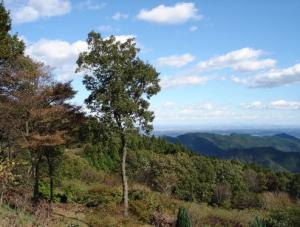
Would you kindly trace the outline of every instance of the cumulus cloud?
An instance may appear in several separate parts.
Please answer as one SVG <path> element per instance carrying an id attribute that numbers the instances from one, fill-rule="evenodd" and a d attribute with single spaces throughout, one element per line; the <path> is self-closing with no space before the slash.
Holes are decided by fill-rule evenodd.
<path id="1" fill-rule="evenodd" d="M 294 120 L 299 119 L 299 115 L 294 112 L 300 110 L 300 102 L 292 101 L 280 100 L 266 103 L 260 101 L 256 101 L 248 104 L 246 103 L 242 105 L 243 109 L 237 109 L 230 105 L 219 105 L 212 102 L 208 102 L 188 104 L 173 103 L 170 107 L 164 103 L 159 106 L 152 107 L 156 114 L 156 122 L 178 124 L 187 120 L 192 124 L 196 123 L 207 124 L 218 123 L 218 122 L 222 123 L 226 122 L 230 124 L 234 123 L 239 125 L 246 120 L 249 124 L 253 125 L 253 123 L 260 124 L 280 124 L 285 125 L 287 124 L 286 119 L 292 119 Z M 282 110 L 289 111 L 288 114 L 283 114 Z"/>
<path id="2" fill-rule="evenodd" d="M 215 120 L 222 119 L 231 118 L 235 115 L 232 111 L 225 107 L 219 106 L 213 103 L 209 102 L 204 102 L 204 103 L 185 105 L 179 105 L 181 104 L 175 105 L 173 102 L 171 107 L 166 107 L 164 102 L 162 105 L 155 108 L 156 120 L 165 122 L 172 121 L 176 122 L 181 121 L 187 120 L 191 121 L 204 120 Z"/>
<path id="3" fill-rule="evenodd" d="M 165 57 L 158 58 L 157 61 L 157 65 L 160 66 L 169 66 L 178 68 L 182 67 L 187 64 L 193 61 L 194 61 L 195 57 L 193 55 L 186 53 L 188 54 L 178 55 L 173 55 Z"/>
<path id="4" fill-rule="evenodd" d="M 115 36 L 116 40 L 121 42 L 121 43 L 125 42 L 129 39 L 133 39 L 132 38 L 136 39 L 138 37 L 135 35 L 131 34 L 129 35 L 117 35 Z"/>
<path id="5" fill-rule="evenodd" d="M 263 55 L 263 51 L 246 47 L 238 50 L 232 51 L 220 56 L 213 57 L 206 61 L 199 62 L 195 68 L 200 71 L 209 70 L 217 70 L 225 68 L 230 68 L 235 71 L 244 72 L 251 72 L 259 70 L 271 68 L 275 66 L 276 62 L 274 59 L 266 58 L 268 59 L 263 59 L 259 58 Z"/>
<path id="6" fill-rule="evenodd" d="M 286 109 L 299 110 L 300 108 L 300 102 L 298 101 L 292 101 L 280 100 L 276 100 L 278 101 L 274 101 L 270 103 L 270 107 L 276 109 Z"/>
<path id="7" fill-rule="evenodd" d="M 198 20 L 202 19 L 202 15 L 198 15 L 198 9 L 196 8 L 194 3 L 189 3 L 181 2 L 183 3 L 178 3 L 173 6 L 170 6 L 160 5 L 154 8 L 149 10 L 145 9 L 142 9 L 137 16 L 138 19 L 150 22 L 161 24 L 180 24 L 186 22 L 190 20 Z"/>
<path id="8" fill-rule="evenodd" d="M 53 68 L 55 73 L 58 77 L 58 79 L 65 80 L 70 79 L 74 76 L 76 67 L 76 61 L 78 57 L 79 53 L 87 50 L 87 45 L 85 41 L 78 41 L 71 43 L 65 41 L 59 40 L 51 40 L 43 39 L 39 41 L 28 46 L 25 53 L 32 57 L 36 60 L 41 61 Z"/>
<path id="9" fill-rule="evenodd" d="M 263 73 L 258 74 L 254 76 L 243 78 L 233 77 L 232 80 L 237 83 L 245 84 L 249 87 L 255 87 L 253 88 L 262 87 L 266 87 L 270 88 L 295 83 L 300 81 L 300 63 L 293 66 L 287 68 L 281 69 L 273 69 Z"/>
<path id="10" fill-rule="evenodd" d="M 192 75 L 183 75 L 185 76 L 180 75 L 178 76 L 166 77 L 162 78 L 160 83 L 161 87 L 165 89 L 174 87 L 190 85 L 201 85 L 206 84 L 209 80 L 209 78 L 208 77 L 204 77 Z"/>
<path id="11" fill-rule="evenodd" d="M 256 101 L 248 103 L 242 103 L 241 106 L 242 108 L 259 110 L 260 109 L 268 109 L 287 110 L 299 110 L 300 108 L 300 101 L 294 101 L 280 100 L 276 100 L 268 103 L 264 103 L 261 101 Z"/>
<path id="12" fill-rule="evenodd" d="M 26 54 L 27 54 L 37 61 L 40 61 L 48 65 L 53 68 L 54 72 L 57 76 L 57 78 L 61 80 L 65 80 L 72 79 L 75 75 L 76 61 L 80 53 L 87 50 L 87 42 L 80 40 L 73 42 L 69 42 L 62 40 L 57 40 L 41 39 L 40 41 L 33 43 L 27 42 Z M 129 38 L 135 38 L 135 35 L 122 35 L 118 36 L 115 36 L 117 41 L 124 42 Z"/>
<path id="13" fill-rule="evenodd" d="M 112 17 L 113 20 L 117 20 L 126 19 L 128 18 L 128 14 L 124 14 L 120 12 L 116 12 L 118 13 L 115 13 Z"/>
<path id="14" fill-rule="evenodd" d="M 13 16 L 14 22 L 19 23 L 17 24 L 32 22 L 37 20 L 40 18 L 44 18 L 56 16 L 60 16 L 69 13 L 71 10 L 71 2 L 68 0 L 42 0 L 44 1 L 38 0 L 28 0 L 25 5 L 19 8 L 14 11 Z"/>
<path id="15" fill-rule="evenodd" d="M 255 102 L 247 103 L 243 103 L 242 102 L 241 107 L 248 109 L 262 109 L 266 108 L 266 104 L 265 106 L 261 101 L 253 101 Z"/>

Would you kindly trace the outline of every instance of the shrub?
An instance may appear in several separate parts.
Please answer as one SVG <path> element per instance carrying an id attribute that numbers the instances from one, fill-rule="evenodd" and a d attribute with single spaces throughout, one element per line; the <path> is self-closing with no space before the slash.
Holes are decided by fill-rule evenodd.
<path id="1" fill-rule="evenodd" d="M 262 218 L 256 217 L 252 223 L 251 222 L 250 227 L 266 227 L 266 223 Z"/>
<path id="2" fill-rule="evenodd" d="M 121 198 L 122 193 L 120 188 L 108 186 L 106 185 L 99 184 L 95 186 L 88 190 L 88 196 L 89 194 L 87 205 L 90 206 L 104 206 L 110 203 L 116 203 L 120 202 L 122 197 Z"/>
<path id="3" fill-rule="evenodd" d="M 232 201 L 232 207 L 235 208 L 239 209 L 254 208 L 261 208 L 263 205 L 261 197 L 258 194 L 250 192 L 243 192 L 236 194 Z"/>
<path id="4" fill-rule="evenodd" d="M 284 210 L 277 210 L 273 211 L 267 221 L 267 225 L 269 226 L 276 227 L 296 227 L 300 226 L 300 208 L 295 206 Z"/>
<path id="5" fill-rule="evenodd" d="M 148 204 L 144 203 L 146 202 L 141 200 L 137 200 L 135 201 L 131 201 L 130 204 L 130 209 L 131 213 L 137 216 L 139 220 L 144 221 L 142 222 L 150 223 L 151 220 L 153 215 L 153 209 L 149 208 Z"/>
<path id="6" fill-rule="evenodd" d="M 192 227 L 192 225 L 190 217 L 189 217 L 187 209 L 183 207 L 180 207 L 178 213 L 177 218 L 176 227 Z"/>
<path id="7" fill-rule="evenodd" d="M 287 193 L 283 192 L 265 192 L 261 194 L 261 196 L 263 208 L 268 209 L 276 209 L 285 208 L 291 206 L 292 202 L 290 197 Z"/>
<path id="8" fill-rule="evenodd" d="M 58 196 L 62 202 L 67 201 L 71 201 L 81 203 L 86 203 L 89 197 L 88 192 L 86 185 L 82 182 L 77 180 L 64 180 L 61 188 L 61 192 Z"/>
<path id="9" fill-rule="evenodd" d="M 218 184 L 216 187 L 213 198 L 212 200 L 213 204 L 217 204 L 219 206 L 223 206 L 228 207 L 230 204 L 231 193 L 231 189 L 229 184 Z"/>

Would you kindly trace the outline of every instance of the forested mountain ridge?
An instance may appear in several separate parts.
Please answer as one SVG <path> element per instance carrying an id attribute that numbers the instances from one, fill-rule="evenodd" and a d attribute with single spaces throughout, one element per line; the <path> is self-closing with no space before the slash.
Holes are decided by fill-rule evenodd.
<path id="1" fill-rule="evenodd" d="M 179 142 L 195 152 L 208 156 L 212 156 L 227 159 L 236 159 L 245 162 L 251 162 L 270 168 L 274 168 L 280 170 L 287 170 L 295 172 L 300 172 L 300 139 L 296 137 L 285 134 L 277 134 L 273 136 L 254 136 L 246 134 L 237 134 L 223 135 L 207 133 L 188 133 L 175 137 L 164 137 L 170 142 L 175 143 Z"/>

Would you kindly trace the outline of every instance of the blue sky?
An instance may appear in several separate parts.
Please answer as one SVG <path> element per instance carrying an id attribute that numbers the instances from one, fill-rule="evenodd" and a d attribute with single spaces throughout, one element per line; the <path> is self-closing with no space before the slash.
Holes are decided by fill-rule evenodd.
<path id="1" fill-rule="evenodd" d="M 83 77 L 74 73 L 76 57 L 86 48 L 85 40 L 89 31 L 94 30 L 100 32 L 103 36 L 116 35 L 120 41 L 133 36 L 141 50 L 140 57 L 154 65 L 160 73 L 162 90 L 158 95 L 151 100 L 151 107 L 156 113 L 155 127 L 166 127 L 172 125 L 204 128 L 229 127 L 296 127 L 300 126 L 300 44 L 300 26 L 300 1 L 296 0 L 239 0 L 222 0 L 184 1 L 110 0 L 3 0 L 10 10 L 13 20 L 13 32 L 18 32 L 27 45 L 26 53 L 38 60 L 43 61 L 50 65 L 58 80 L 73 80 L 73 86 L 79 92 L 73 102 L 81 105 L 88 94 L 81 82 Z"/>

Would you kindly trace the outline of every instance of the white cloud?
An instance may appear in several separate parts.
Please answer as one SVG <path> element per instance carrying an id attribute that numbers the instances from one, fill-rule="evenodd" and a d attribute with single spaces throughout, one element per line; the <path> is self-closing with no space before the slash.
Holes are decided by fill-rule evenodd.
<path id="1" fill-rule="evenodd" d="M 270 103 L 270 107 L 276 109 L 286 109 L 299 110 L 300 108 L 300 102 L 298 101 L 292 101 L 280 100 L 276 100 L 278 101 L 274 101 Z"/>
<path id="2" fill-rule="evenodd" d="M 76 65 L 76 61 L 80 53 L 87 50 L 87 44 L 85 41 L 79 40 L 73 43 L 61 40 L 57 40 L 41 39 L 40 41 L 33 43 L 27 42 L 26 54 L 30 56 L 35 60 L 43 62 L 49 66 L 54 69 L 54 73 L 56 74 L 58 79 L 63 80 L 67 80 L 71 79 L 75 76 Z M 119 36 L 115 36 L 117 41 L 124 42 L 129 38 L 135 38 L 135 35 L 121 35 Z"/>
<path id="3" fill-rule="evenodd" d="M 179 68 L 193 61 L 194 61 L 195 57 L 193 55 L 186 53 L 188 54 L 178 55 L 173 55 L 165 57 L 158 58 L 157 61 L 157 65 L 160 66 L 168 66 L 175 67 Z"/>
<path id="4" fill-rule="evenodd" d="M 257 88 L 258 87 L 270 87 L 268 88 L 274 87 L 295 83 L 300 81 L 300 63 L 295 65 L 288 68 L 280 69 L 273 69 L 266 72 L 260 73 L 253 76 L 248 77 L 244 78 L 240 78 L 236 76 L 234 76 L 231 78 L 234 82 L 247 85 L 249 87 Z"/>
<path id="5" fill-rule="evenodd" d="M 37 60 L 45 63 L 54 69 L 55 75 L 56 73 L 59 79 L 64 80 L 71 79 L 75 74 L 76 65 L 76 61 L 80 52 L 87 50 L 87 43 L 84 41 L 78 41 L 71 43 L 65 41 L 59 40 L 51 40 L 43 39 L 39 41 L 28 46 L 26 50 L 26 54 L 30 55 L 32 57 Z"/>
<path id="6" fill-rule="evenodd" d="M 98 10 L 103 9 L 106 5 L 106 3 L 102 2 L 99 3 L 98 1 L 89 0 L 85 0 L 85 1 L 80 2 L 78 6 L 79 8 L 83 9 L 94 10 Z"/>
<path id="7" fill-rule="evenodd" d="M 225 68 L 230 68 L 235 71 L 244 72 L 248 72 L 260 70 L 275 67 L 276 61 L 272 59 L 259 59 L 263 55 L 263 51 L 246 47 L 241 49 L 229 52 L 223 55 L 217 56 L 205 61 L 200 62 L 196 67 L 198 71 L 209 70 L 217 70 Z"/>
<path id="8" fill-rule="evenodd" d="M 189 85 L 202 85 L 207 83 L 209 79 L 210 78 L 204 77 L 191 75 L 183 76 L 179 75 L 181 76 L 166 77 L 162 78 L 160 84 L 163 89 L 175 87 Z"/>
<path id="9" fill-rule="evenodd" d="M 126 42 L 128 39 L 133 39 L 131 38 L 136 39 L 137 36 L 132 34 L 129 35 L 117 35 L 115 36 L 116 40 L 122 43 Z"/>
<path id="10" fill-rule="evenodd" d="M 300 63 L 293 66 L 287 68 L 281 69 L 275 69 L 249 77 L 241 79 L 237 77 L 232 78 L 234 82 L 241 83 L 246 85 L 250 87 L 269 87 L 269 88 L 295 83 L 300 81 Z"/>
<path id="11" fill-rule="evenodd" d="M 155 122 L 165 124 L 188 124 L 194 125 L 201 124 L 207 124 L 211 126 L 213 124 L 219 125 L 220 124 L 236 124 L 240 126 L 242 122 L 250 125 L 248 126 L 259 125 L 286 125 L 299 120 L 299 115 L 296 111 L 300 109 L 300 102 L 279 100 L 277 101 L 266 103 L 266 104 L 260 101 L 249 103 L 252 107 L 239 109 L 234 108 L 230 105 L 225 106 L 221 106 L 211 102 L 205 102 L 198 104 L 195 103 L 191 104 L 184 104 L 176 103 L 171 106 L 173 107 L 165 107 L 164 103 L 161 105 L 152 107 L 156 114 Z M 282 112 L 283 111 L 291 111 L 286 114 Z M 294 121 L 287 122 L 287 118 Z M 256 111 L 251 111 L 252 109 Z"/>
<path id="12" fill-rule="evenodd" d="M 19 24 L 23 23 L 32 22 L 37 20 L 40 18 L 44 18 L 56 16 L 60 16 L 69 13 L 71 10 L 71 4 L 69 0 L 42 0 L 44 1 L 38 0 L 27 0 L 26 4 L 14 11 L 13 16 L 14 21 Z"/>
<path id="13" fill-rule="evenodd" d="M 115 13 L 112 17 L 113 20 L 117 20 L 126 19 L 128 18 L 128 14 L 124 14 L 120 12 L 116 12 L 118 13 Z"/>
<path id="14" fill-rule="evenodd" d="M 196 8 L 194 3 L 189 3 L 181 2 L 183 3 L 178 3 L 173 6 L 170 6 L 160 5 L 154 8 L 149 10 L 145 9 L 142 9 L 137 16 L 138 19 L 150 22 L 162 24 L 180 24 L 186 22 L 190 20 L 198 20 L 202 19 L 202 16 L 198 14 L 198 9 Z"/>
<path id="15" fill-rule="evenodd" d="M 156 116 L 156 120 L 164 122 L 173 121 L 177 122 L 180 121 L 185 121 L 187 120 L 191 122 L 201 120 L 214 120 L 232 118 L 234 115 L 234 113 L 226 108 L 227 107 L 222 107 L 210 102 L 203 102 L 205 103 L 186 105 L 177 105 L 173 104 L 171 108 L 165 107 L 164 102 L 161 107 L 154 108 Z"/>
<path id="16" fill-rule="evenodd" d="M 253 101 L 255 102 L 247 103 L 242 103 L 241 106 L 242 107 L 246 109 L 262 109 L 266 108 L 266 104 L 265 106 L 261 101 Z"/>
<path id="17" fill-rule="evenodd" d="M 249 109 L 261 110 L 264 109 L 264 110 L 269 109 L 269 110 L 273 109 L 284 110 L 296 110 L 300 109 L 300 101 L 292 101 L 280 100 L 276 100 L 268 103 L 264 103 L 261 101 L 256 101 L 248 103 L 242 103 L 241 106 L 242 108 Z"/>
<path id="18" fill-rule="evenodd" d="M 188 29 L 192 32 L 193 32 L 199 29 L 198 28 L 197 26 L 192 26 Z"/>

